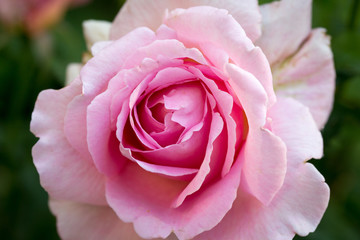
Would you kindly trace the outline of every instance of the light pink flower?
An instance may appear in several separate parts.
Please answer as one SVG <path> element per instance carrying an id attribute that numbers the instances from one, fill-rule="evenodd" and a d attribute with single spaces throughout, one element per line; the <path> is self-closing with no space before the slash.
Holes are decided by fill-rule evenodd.
<path id="1" fill-rule="evenodd" d="M 322 176 L 307 160 L 322 157 L 322 138 L 318 129 L 325 124 L 331 108 L 334 86 L 334 72 L 331 52 L 323 30 L 310 30 L 311 1 L 285 0 L 259 7 L 256 0 L 236 1 L 212 1 L 208 0 L 180 1 L 159 1 L 133 0 L 126 3 L 112 25 L 102 22 L 87 21 L 84 26 L 86 39 L 93 56 L 84 66 L 72 65 L 69 69 L 70 85 L 60 90 L 46 90 L 39 94 L 32 117 L 31 130 L 40 139 L 33 149 L 34 162 L 39 172 L 42 185 L 49 193 L 51 210 L 57 217 L 59 234 L 64 239 L 163 239 L 290 240 L 296 234 L 305 235 L 315 230 L 328 204 L 329 190 Z"/>
<path id="2" fill-rule="evenodd" d="M 9 26 L 20 25 L 24 27 L 27 32 L 34 35 L 39 33 L 60 20 L 65 12 L 69 6 L 76 5 L 81 5 L 90 1 L 88 0 L 0 0 L 0 21 Z"/>

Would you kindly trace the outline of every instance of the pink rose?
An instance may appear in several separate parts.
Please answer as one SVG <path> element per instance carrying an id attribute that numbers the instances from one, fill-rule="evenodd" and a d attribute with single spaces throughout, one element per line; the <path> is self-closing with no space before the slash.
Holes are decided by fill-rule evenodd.
<path id="1" fill-rule="evenodd" d="M 31 130 L 40 139 L 33 149 L 33 157 L 43 186 L 49 193 L 51 210 L 56 215 L 59 233 L 63 239 L 162 239 L 289 240 L 296 234 L 305 235 L 315 230 L 328 204 L 329 190 L 321 174 L 306 160 L 322 157 L 322 138 L 319 130 L 325 123 L 331 109 L 334 87 L 334 71 L 329 42 L 322 29 L 310 30 L 311 1 L 284 0 L 259 7 L 256 0 L 229 0 L 159 1 L 133 0 L 126 3 L 112 25 L 92 21 L 85 23 L 85 35 L 93 56 L 83 67 L 72 65 L 69 77 L 77 75 L 68 87 L 58 90 L 46 90 L 39 94 L 32 117 Z"/>

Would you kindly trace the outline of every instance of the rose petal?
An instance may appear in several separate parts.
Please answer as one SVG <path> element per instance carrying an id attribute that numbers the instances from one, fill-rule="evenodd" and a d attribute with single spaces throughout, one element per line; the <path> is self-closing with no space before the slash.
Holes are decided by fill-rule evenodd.
<path id="1" fill-rule="evenodd" d="M 256 42 L 256 45 L 260 46 L 264 52 L 270 64 L 273 64 L 281 61 L 296 51 L 300 45 L 308 35 L 311 29 L 311 12 L 312 0 L 304 0 L 300 1 L 296 0 L 284 0 L 280 1 L 276 1 L 268 4 L 261 5 L 260 10 L 262 17 L 262 33 L 260 37 Z"/>
<path id="2" fill-rule="evenodd" d="M 102 239 L 107 240 L 115 240 L 119 239 L 128 240 L 141 240 L 134 230 L 132 224 L 122 222 L 116 215 L 110 207 L 97 206 L 73 202 L 50 200 L 49 204 L 52 212 L 57 218 L 57 226 L 59 234 L 63 240 L 69 240 L 81 239 L 94 240 Z"/>
<path id="3" fill-rule="evenodd" d="M 211 113 L 208 111 L 209 107 L 205 107 L 202 121 L 198 124 L 187 130 L 187 131 L 184 135 L 180 136 L 179 141 L 175 144 L 169 145 L 163 148 L 142 150 L 131 146 L 127 149 L 121 146 L 122 152 L 131 159 L 134 155 L 134 158 L 143 161 L 160 165 L 178 167 L 198 169 L 202 163 L 205 155 L 208 139 L 211 121 Z M 125 127 L 125 137 L 132 135 L 126 132 L 130 129 Z"/>
<path id="4" fill-rule="evenodd" d="M 124 166 L 124 165 L 127 160 L 120 154 L 118 150 L 119 142 L 116 136 L 116 132 L 111 130 L 110 112 L 110 108 L 112 96 L 109 92 L 105 92 L 95 98 L 89 106 L 87 112 L 87 129 L 89 129 L 87 136 L 88 149 L 98 170 L 108 176 L 112 176 L 118 174 Z"/>
<path id="5" fill-rule="evenodd" d="M 279 100 L 270 110 L 270 115 L 272 118 L 272 130 L 285 141 L 287 148 L 287 152 L 288 168 L 283 186 L 273 199 L 269 206 L 264 205 L 251 196 L 240 190 L 237 199 L 228 214 L 218 226 L 194 239 L 195 240 L 236 239 L 284 239 L 288 240 L 292 239 L 295 233 L 304 236 L 315 230 L 327 206 L 329 199 L 329 189 L 320 173 L 312 165 L 303 161 L 313 157 L 317 158 L 321 156 L 322 149 L 321 136 L 307 108 L 292 99 L 287 99 L 279 98 Z"/>
<path id="6" fill-rule="evenodd" d="M 198 171 L 198 169 L 181 168 L 177 167 L 171 167 L 152 164 L 137 160 L 135 160 L 136 163 L 145 170 L 151 172 L 171 177 L 175 177 L 172 179 L 183 180 L 191 180 L 195 175 Z"/>
<path id="7" fill-rule="evenodd" d="M 234 63 L 241 68 L 253 74 L 264 87 L 269 99 L 269 105 L 273 104 L 276 98 L 273 90 L 271 70 L 267 60 L 260 48 L 254 46 L 252 42 L 246 35 L 243 29 L 227 11 L 205 6 L 186 9 L 177 9 L 171 12 L 163 22 L 176 31 L 179 40 L 187 46 L 192 46 L 199 47 L 204 43 L 210 43 L 226 52 Z M 204 56 L 208 55 L 203 48 Z M 226 69 L 219 69 L 223 71 Z"/>
<path id="8" fill-rule="evenodd" d="M 278 102 L 269 112 L 269 116 L 273 120 L 271 124 L 272 131 L 286 143 L 288 151 L 287 157 L 297 162 L 288 162 L 288 167 L 302 163 L 306 160 L 309 160 L 313 158 L 321 158 L 323 153 L 323 142 L 321 134 L 316 125 L 308 109 L 300 103 L 290 98 L 279 98 Z"/>
<path id="9" fill-rule="evenodd" d="M 323 128 L 330 114 L 332 108 L 335 88 L 335 72 L 332 53 L 330 47 L 329 48 L 330 41 L 329 37 L 325 35 L 325 29 L 314 29 L 307 40 L 297 53 L 288 60 L 280 64 L 273 67 L 274 77 L 274 87 L 278 96 L 282 96 L 291 97 L 299 101 L 309 107 L 319 129 Z"/>
<path id="10" fill-rule="evenodd" d="M 250 74 L 232 64 L 228 64 L 226 70 L 230 77 L 229 81 L 230 85 L 236 94 L 245 112 L 249 127 L 248 135 L 244 147 L 245 147 L 243 173 L 247 189 L 250 192 L 264 204 L 269 204 L 277 192 L 281 187 L 283 183 L 286 171 L 286 147 L 280 138 L 264 128 L 267 110 L 266 105 L 266 95 L 265 91 L 259 82 Z"/>
<path id="11" fill-rule="evenodd" d="M 293 238 L 296 233 L 303 236 L 315 230 L 327 206 L 329 198 L 329 189 L 320 173 L 316 170 L 312 164 L 306 163 L 288 172 L 283 186 L 277 194 L 269 206 L 265 206 L 249 195 L 243 192 L 240 192 L 231 209 L 222 221 L 213 229 L 193 239 L 196 240 L 238 239 L 270 239 L 275 240 L 280 239 L 289 240 Z"/>
<path id="12" fill-rule="evenodd" d="M 175 59 L 188 58 L 202 64 L 208 64 L 204 57 L 202 53 L 196 48 L 190 48 L 186 47 L 183 43 L 175 39 L 167 39 L 163 40 L 156 40 L 150 44 L 147 45 L 136 50 L 133 54 L 129 56 L 123 68 L 130 68 L 138 66 L 142 61 L 146 58 L 157 60 L 157 59 L 161 60 L 160 57 L 164 59 Z"/>
<path id="13" fill-rule="evenodd" d="M 101 204 L 105 204 L 104 193 L 104 178 L 96 169 L 91 160 L 83 157 L 70 145 L 63 133 L 64 123 L 64 117 L 67 105 L 72 98 L 81 92 L 81 85 L 77 79 L 71 85 L 60 90 L 47 90 L 40 93 L 36 103 L 34 111 L 32 115 L 31 130 L 40 139 L 33 148 L 32 153 L 35 165 L 39 173 L 42 186 L 46 189 L 51 197 L 59 199 L 79 201 L 86 203 Z"/>
<path id="14" fill-rule="evenodd" d="M 111 24 L 111 22 L 95 20 L 88 20 L 83 22 L 83 30 L 87 46 L 87 49 L 90 51 L 93 45 L 97 42 L 104 41 L 108 41 L 109 39 Z"/>
<path id="15" fill-rule="evenodd" d="M 229 63 L 230 59 L 229 56 L 230 55 L 223 50 L 225 49 L 222 49 L 213 44 L 208 42 L 204 42 L 199 44 L 199 48 L 202 52 L 206 53 L 206 58 L 210 61 L 211 65 L 212 65 L 219 69 L 224 69 L 225 64 Z"/>
<path id="16" fill-rule="evenodd" d="M 140 67 L 121 71 L 110 81 L 108 89 L 103 93 L 99 95 L 92 101 L 87 110 L 87 121 L 88 129 L 92 130 L 87 132 L 87 137 L 88 147 L 96 166 L 103 173 L 110 176 L 117 174 L 123 168 L 123 161 L 119 161 L 117 158 L 124 160 L 120 155 L 115 152 L 116 144 L 123 140 L 124 128 L 130 112 L 129 97 L 133 105 L 142 92 L 140 89 L 137 94 L 130 94 L 140 83 L 144 84 L 153 79 L 151 73 L 157 70 L 161 72 L 162 68 L 172 67 L 171 64 L 178 64 L 182 62 L 159 62 L 146 57 Z M 111 135 L 111 129 L 115 130 L 115 125 L 111 125 L 116 122 L 116 129 L 117 139 L 110 139 Z M 112 152 L 109 152 L 109 145 L 114 148 Z M 191 75 L 187 72 L 187 76 Z M 74 130 L 76 133 L 78 130 Z"/>
<path id="17" fill-rule="evenodd" d="M 113 43 L 112 41 L 99 41 L 101 42 L 97 42 L 93 44 L 90 50 L 92 55 L 95 56 L 99 53 L 104 49 Z"/>
<path id="18" fill-rule="evenodd" d="M 130 54 L 131 55 L 137 48 L 147 45 L 155 40 L 155 33 L 149 29 L 145 28 L 138 28 L 116 41 L 109 45 L 105 48 L 95 57 L 89 60 L 80 73 L 83 84 L 83 94 L 88 95 L 94 96 L 100 93 L 107 85 L 110 79 L 115 76 L 118 71 L 123 68 L 122 66 Z"/>
<path id="19" fill-rule="evenodd" d="M 148 68 L 138 68 L 138 69 L 121 70 L 114 78 L 110 80 L 109 87 L 106 91 L 98 95 L 87 108 L 87 130 L 87 140 L 88 148 L 93 160 L 99 171 L 109 176 L 112 176 L 118 174 L 124 166 L 124 163 L 128 160 L 123 157 L 119 151 L 119 139 L 116 132 L 116 119 L 113 119 L 112 115 L 122 119 L 123 118 L 127 119 L 129 113 L 128 100 L 131 92 L 138 82 L 146 78 L 147 72 L 141 71 Z M 115 98 L 117 104 L 115 107 L 120 109 L 114 109 L 113 102 Z M 119 114 L 121 109 L 123 110 L 119 116 Z"/>
<path id="20" fill-rule="evenodd" d="M 177 123 L 171 120 L 171 116 L 167 114 L 165 117 L 164 122 L 165 127 L 162 131 L 158 132 L 153 131 L 153 130 L 152 126 L 147 129 L 151 129 L 151 131 L 149 134 L 153 139 L 163 147 L 174 144 L 178 142 L 180 136 L 184 130 L 184 127 L 183 127 Z M 141 118 L 143 123 L 144 122 L 144 118 Z M 140 121 L 137 115 L 137 121 Z"/>
<path id="21" fill-rule="evenodd" d="M 129 108 L 134 111 L 135 104 L 141 100 L 141 95 L 146 96 L 146 94 L 151 94 L 151 92 L 156 86 L 158 82 L 165 88 L 167 84 L 171 84 L 166 80 L 172 79 L 170 82 L 176 83 L 188 80 L 188 78 L 193 78 L 193 75 L 181 68 L 168 67 L 156 73 L 156 76 L 153 78 L 148 78 L 140 82 L 140 83 L 134 90 L 130 95 L 130 99 Z M 151 149 L 161 148 L 160 144 L 152 138 L 151 133 L 145 131 L 139 121 L 136 121 L 136 115 L 135 113 L 135 120 L 132 113 L 130 116 L 130 123 L 137 137 L 138 137 L 142 144 Z M 181 111 L 180 109 L 174 112 L 171 117 L 171 120 L 180 124 L 184 122 L 178 119 Z M 170 89 L 168 95 L 172 91 L 174 91 L 180 87 L 185 85 L 180 85 L 176 87 L 175 86 Z M 164 100 L 165 105 L 164 107 L 169 109 L 168 102 Z M 200 119 L 196 122 L 194 122 L 194 125 L 198 123 Z M 192 126 L 183 126 L 189 128 Z M 162 98 L 166 99 L 166 95 Z M 184 83 L 187 85 L 191 83 Z M 197 114 L 191 114 L 193 116 Z M 201 118 L 203 114 L 199 116 Z M 170 143 L 166 144 L 170 146 Z M 201 103 L 199 106 L 202 107 Z M 204 100 L 201 101 L 204 102 Z"/>
<path id="22" fill-rule="evenodd" d="M 161 24 L 166 10 L 170 11 L 177 8 L 187 8 L 204 5 L 220 8 L 227 9 L 230 13 L 242 26 L 245 30 L 249 38 L 256 40 L 260 34 L 260 24 L 261 18 L 258 7 L 257 1 L 253 0 L 234 1 L 230 0 L 224 0 L 220 1 L 214 0 L 193 0 L 189 1 L 167 0 L 148 1 L 146 0 L 128 0 L 123 6 L 121 10 L 115 19 L 111 31 L 111 39 L 115 39 L 119 38 L 137 27 L 143 26 L 147 26 L 155 31 Z"/>
<path id="23" fill-rule="evenodd" d="M 212 184 L 207 186 L 207 188 L 202 191 L 198 192 L 192 197 L 190 196 L 178 209 L 184 213 L 182 217 L 182 227 L 174 231 L 180 240 L 185 239 L 190 239 L 203 232 L 212 229 L 222 221 L 225 215 L 232 207 L 233 202 L 236 197 L 236 193 L 239 185 L 241 174 L 241 161 L 236 161 L 228 174 L 218 181 Z M 217 239 L 227 239 L 221 237 Z"/>
<path id="24" fill-rule="evenodd" d="M 82 64 L 78 63 L 72 63 L 68 65 L 66 71 L 66 76 L 65 85 L 70 85 L 70 83 L 78 77 L 79 77 L 81 68 L 82 68 Z"/>
<path id="25" fill-rule="evenodd" d="M 212 120 L 209 132 L 209 139 L 206 148 L 205 156 L 198 172 L 192 180 L 181 193 L 176 199 L 173 203 L 173 207 L 178 207 L 184 202 L 185 198 L 199 190 L 203 184 L 207 176 L 211 170 L 210 166 L 211 160 L 215 161 L 218 159 L 212 159 L 213 151 L 216 147 L 214 143 L 215 141 L 220 135 L 223 130 L 224 126 L 224 122 L 219 113 L 215 113 L 212 117 Z"/>
<path id="26" fill-rule="evenodd" d="M 189 138 L 185 140 L 180 143 L 171 145 L 164 148 L 152 150 L 153 151 L 142 151 L 138 149 L 131 149 L 136 159 L 142 159 L 143 161 L 150 162 L 161 165 L 194 168 L 199 168 L 204 158 L 207 141 L 209 127 L 206 123 L 204 127 L 202 125 L 200 129 L 196 129 Z"/>
<path id="27" fill-rule="evenodd" d="M 166 237 L 170 234 L 171 230 L 170 224 L 173 220 L 169 213 L 171 210 L 169 200 L 173 198 L 185 187 L 186 183 L 181 181 L 168 179 L 152 173 L 147 172 L 134 163 L 128 163 L 127 166 L 121 174 L 109 180 L 106 185 L 106 195 L 109 203 L 122 221 L 134 223 L 135 229 L 140 236 L 145 238 Z M 138 225 L 142 225 L 143 222 L 147 228 L 140 232 L 137 228 L 139 228 Z M 160 217 L 165 218 L 169 221 L 161 220 Z M 153 220 L 148 222 L 144 222 L 147 220 Z"/>
<path id="28" fill-rule="evenodd" d="M 124 36 L 121 40 L 115 41 L 109 46 L 104 49 L 96 56 L 87 62 L 81 70 L 80 74 L 80 78 L 83 83 L 83 90 L 79 94 L 79 96 L 75 97 L 69 105 L 66 115 L 64 130 L 66 136 L 71 145 L 83 155 L 88 156 L 88 150 L 86 145 L 87 139 L 86 117 L 87 107 L 94 98 L 97 95 L 104 91 L 110 79 L 118 72 L 128 55 L 136 49 L 153 41 L 155 34 L 147 28 L 140 28 Z"/>
<path id="29" fill-rule="evenodd" d="M 189 70 L 193 72 L 197 77 L 201 79 L 204 83 L 210 90 L 212 96 L 217 103 L 217 107 L 219 110 L 221 115 L 225 121 L 225 127 L 227 131 L 226 136 L 227 134 L 227 148 L 222 150 L 226 153 L 226 156 L 223 164 L 222 169 L 221 175 L 223 176 L 228 173 L 235 159 L 235 148 L 237 140 L 236 129 L 236 124 L 234 120 L 231 115 L 233 108 L 234 104 L 232 96 L 226 92 L 220 90 L 214 81 L 206 77 L 203 73 L 204 69 L 201 71 L 195 67 L 190 67 Z"/>
<path id="30" fill-rule="evenodd" d="M 174 110 L 174 113 L 172 115 L 171 120 L 179 124 L 187 129 L 189 129 L 200 122 L 203 117 L 204 112 L 205 96 L 204 90 L 199 83 L 185 83 L 178 86 L 174 86 L 168 94 L 164 95 L 164 107 L 170 110 Z"/>
<path id="31" fill-rule="evenodd" d="M 225 177 L 211 185 L 207 186 L 203 191 L 195 193 L 197 196 L 187 198 L 181 206 L 177 208 L 171 208 L 171 203 L 176 196 L 186 185 L 182 182 L 166 179 L 144 171 L 133 164 L 129 164 L 125 171 L 115 179 L 108 180 L 107 188 L 107 198 L 109 203 L 121 219 L 126 222 L 134 222 L 134 226 L 137 233 L 144 238 L 165 237 L 173 231 L 180 240 L 191 239 L 198 234 L 204 231 L 210 230 L 220 222 L 231 207 L 236 195 L 240 179 L 240 174 L 241 164 L 238 160 L 234 165 L 229 173 Z"/>

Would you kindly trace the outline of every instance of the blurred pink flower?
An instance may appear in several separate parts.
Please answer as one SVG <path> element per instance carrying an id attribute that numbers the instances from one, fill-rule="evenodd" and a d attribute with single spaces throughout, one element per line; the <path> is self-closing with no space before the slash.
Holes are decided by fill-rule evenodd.
<path id="1" fill-rule="evenodd" d="M 76 6 L 80 5 L 85 4 L 91 0 L 0 0 L 0 21 L 4 24 L 11 27 L 18 25 L 23 26 L 27 32 L 34 35 L 42 31 L 53 24 L 59 21 L 69 6 Z"/>

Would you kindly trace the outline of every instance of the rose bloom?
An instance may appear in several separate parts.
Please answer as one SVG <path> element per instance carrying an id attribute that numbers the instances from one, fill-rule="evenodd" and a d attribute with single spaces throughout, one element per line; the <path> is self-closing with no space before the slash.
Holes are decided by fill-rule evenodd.
<path id="1" fill-rule="evenodd" d="M 70 6 L 75 6 L 85 4 L 91 0 L 0 0 L 0 22 L 8 26 L 19 25 L 17 24 L 23 25 L 28 33 L 35 35 L 41 32 L 61 19 L 66 10 Z"/>
<path id="2" fill-rule="evenodd" d="M 69 85 L 59 90 L 46 90 L 40 93 L 32 117 L 31 130 L 39 139 L 32 152 L 42 185 L 49 193 L 51 211 L 56 215 L 59 234 L 64 239 L 125 239 L 268 240 L 290 240 L 297 234 L 303 236 L 315 230 L 328 204 L 329 190 L 322 176 L 308 160 L 323 157 L 323 144 L 320 131 L 329 116 L 333 100 L 335 75 L 329 41 L 322 28 L 311 30 L 311 0 L 285 0 L 259 6 L 256 0 L 226 0 L 160 1 L 132 0 L 126 2 L 113 23 L 90 21 L 84 23 L 85 36 L 92 55 L 83 66 L 73 65 L 69 68 Z"/>

